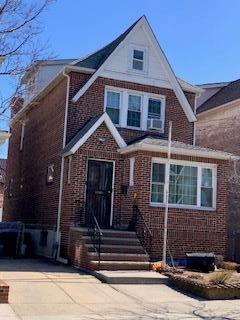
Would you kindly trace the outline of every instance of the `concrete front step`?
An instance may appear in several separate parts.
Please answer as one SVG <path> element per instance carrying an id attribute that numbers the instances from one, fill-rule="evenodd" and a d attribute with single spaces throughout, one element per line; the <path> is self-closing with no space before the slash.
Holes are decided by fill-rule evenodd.
<path id="1" fill-rule="evenodd" d="M 129 245 L 107 245 L 103 244 L 102 246 L 101 244 L 101 253 L 122 253 L 129 254 L 133 253 L 134 254 L 146 254 L 146 253 L 142 246 L 138 245 L 137 246 Z M 93 245 L 91 244 L 85 244 L 89 252 L 94 252 L 95 250 Z"/>
<path id="2" fill-rule="evenodd" d="M 148 262 L 149 260 L 149 256 L 146 254 L 135 254 L 117 253 L 101 253 L 101 260 L 108 261 L 136 261 L 140 262 L 143 261 Z M 98 254 L 95 252 L 91 252 L 89 253 L 91 261 L 92 260 L 98 260 Z"/>
<path id="3" fill-rule="evenodd" d="M 107 261 L 101 260 L 100 263 L 100 265 L 98 261 L 93 261 L 93 259 L 90 263 L 94 270 L 97 270 L 98 268 L 101 270 L 113 270 L 111 271 L 120 270 L 149 270 L 150 265 L 149 262 L 140 261 L 142 262 L 136 261 Z"/>
<path id="4" fill-rule="evenodd" d="M 124 237 L 126 238 L 116 237 L 107 237 L 103 236 L 101 239 L 101 244 L 121 245 L 140 245 L 139 239 L 137 238 L 130 238 Z M 83 238 L 86 244 L 91 243 L 92 243 L 92 238 L 89 236 L 84 236 Z"/>
<path id="5" fill-rule="evenodd" d="M 104 237 L 118 237 L 137 238 L 136 233 L 132 231 L 117 230 L 113 229 L 101 229 L 102 233 Z M 86 228 L 78 228 L 81 233 L 83 236 L 87 236 L 91 235 L 92 231 L 88 231 L 88 229 Z"/>
<path id="6" fill-rule="evenodd" d="M 150 271 L 113 271 L 115 272 L 110 271 L 106 271 L 102 270 L 104 271 L 95 271 L 94 274 L 98 279 L 105 283 L 112 284 L 167 284 L 168 282 L 168 277 L 167 277 L 156 272 Z"/>

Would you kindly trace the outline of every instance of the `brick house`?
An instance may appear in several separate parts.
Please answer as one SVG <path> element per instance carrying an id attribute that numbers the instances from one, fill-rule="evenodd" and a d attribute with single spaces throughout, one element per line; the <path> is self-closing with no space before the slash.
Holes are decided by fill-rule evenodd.
<path id="1" fill-rule="evenodd" d="M 239 128 L 240 114 L 239 110 L 240 106 L 240 80 L 236 80 L 228 83 L 208 84 L 201 86 L 205 91 L 199 96 L 199 105 L 197 109 L 197 116 L 196 143 L 200 146 L 213 148 L 240 155 L 240 146 L 239 148 L 240 135 Z M 240 261 L 240 187 L 239 181 L 240 171 L 239 163 L 235 161 L 231 165 L 231 173 L 229 177 L 229 206 L 230 210 L 229 215 L 230 257 L 234 260 Z"/>
<path id="2" fill-rule="evenodd" d="M 11 133 L 7 171 L 7 179 L 9 188 L 4 207 L 4 220 L 23 220 L 33 238 L 37 253 L 51 256 L 58 243 L 58 260 L 95 269 L 99 261 L 99 241 L 101 228 L 101 267 L 110 269 L 127 268 L 148 268 L 148 259 L 160 259 L 162 255 L 164 210 L 166 195 L 166 171 L 168 124 L 171 119 L 173 127 L 172 158 L 170 168 L 169 219 L 168 230 L 168 251 L 175 259 L 184 258 L 186 252 L 199 251 L 214 251 L 219 254 L 227 255 L 227 222 L 229 209 L 227 201 L 228 177 L 228 162 L 233 156 L 228 153 L 195 146 L 196 97 L 202 90 L 176 77 L 154 34 L 144 15 L 115 40 L 103 48 L 81 59 L 57 60 L 38 63 L 38 73 L 29 70 L 23 80 L 30 89 L 22 107 L 11 119 Z"/>

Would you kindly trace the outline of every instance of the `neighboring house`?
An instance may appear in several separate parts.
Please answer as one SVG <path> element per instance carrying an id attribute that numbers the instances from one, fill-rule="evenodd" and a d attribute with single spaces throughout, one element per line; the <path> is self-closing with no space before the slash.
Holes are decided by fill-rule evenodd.
<path id="1" fill-rule="evenodd" d="M 6 175 L 6 159 L 0 159 L 0 223 L 2 220 L 3 202 L 4 196 L 5 185 Z"/>
<path id="2" fill-rule="evenodd" d="M 239 155 L 240 155 L 240 132 L 239 128 L 240 118 L 240 80 L 236 80 L 228 83 L 223 83 L 222 88 L 213 94 L 210 95 L 207 100 L 198 107 L 197 112 L 197 134 L 196 143 L 200 146 L 214 148 Z M 240 174 L 239 163 L 235 161 L 230 163 L 231 169 L 231 173 L 229 177 L 230 185 L 229 196 L 230 218 L 229 216 L 230 226 L 230 239 L 231 259 L 240 261 L 240 182 Z M 204 87 L 206 92 L 212 88 L 216 84 L 206 84 Z"/>
<path id="3" fill-rule="evenodd" d="M 175 258 L 185 258 L 185 252 L 202 251 L 212 251 L 227 256 L 228 178 L 228 160 L 233 157 L 228 153 L 194 146 L 195 116 L 195 101 L 202 89 L 176 78 L 144 15 L 115 40 L 103 48 L 81 59 L 57 61 L 39 63 L 33 79 L 47 79 L 35 93 L 12 118 L 7 173 L 8 193 L 5 200 L 4 220 L 23 220 L 32 235 L 37 252 L 48 256 L 53 254 L 54 241 L 58 243 L 58 258 L 76 265 L 94 268 L 98 268 L 99 247 L 94 245 L 86 226 L 95 226 L 95 244 L 99 238 L 99 226 L 103 231 L 101 250 L 101 268 L 115 269 L 124 268 L 148 268 L 148 253 L 151 259 L 162 258 L 164 209 L 166 200 L 166 168 L 168 128 L 171 119 L 173 128 L 172 134 L 173 140 L 171 153 L 168 235 L 168 252 Z M 51 73 L 53 65 L 61 66 Z"/>

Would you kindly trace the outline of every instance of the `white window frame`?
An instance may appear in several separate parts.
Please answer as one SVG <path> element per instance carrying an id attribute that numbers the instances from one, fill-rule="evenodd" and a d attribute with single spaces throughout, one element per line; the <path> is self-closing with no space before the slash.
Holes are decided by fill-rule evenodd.
<path id="1" fill-rule="evenodd" d="M 107 93 L 110 92 L 118 93 L 120 94 L 119 101 L 119 124 L 113 124 L 117 127 L 120 127 L 121 125 L 121 117 L 122 109 L 121 111 L 122 107 L 121 109 L 122 103 L 122 93 L 123 91 L 121 89 L 113 87 L 105 87 L 104 100 L 104 112 L 106 112 L 107 108 Z"/>
<path id="2" fill-rule="evenodd" d="M 181 165 L 186 166 L 197 167 L 197 205 L 174 204 L 169 203 L 168 206 L 172 208 L 178 208 L 191 209 L 209 211 L 216 211 L 217 186 L 217 165 L 213 164 L 198 162 L 178 160 L 173 160 L 169 161 L 171 165 Z M 213 203 L 212 207 L 205 207 L 201 206 L 201 191 L 202 173 L 202 169 L 204 168 L 213 170 L 212 171 L 212 185 L 213 189 L 212 202 Z M 150 206 L 157 207 L 165 207 L 166 201 L 166 182 L 164 185 L 164 201 L 165 202 L 161 203 L 152 202 L 151 199 L 152 177 L 153 163 L 156 163 L 167 164 L 167 159 L 163 158 L 152 158 L 151 168 L 150 187 Z M 166 171 L 168 170 L 165 170 L 165 181 L 167 181 L 166 178 Z"/>
<path id="3" fill-rule="evenodd" d="M 145 131 L 151 131 L 147 129 L 148 111 L 148 103 L 149 99 L 157 99 L 161 100 L 161 106 L 162 116 L 161 118 L 163 125 L 162 129 L 154 130 L 154 132 L 164 133 L 165 125 L 166 98 L 164 95 L 156 94 L 134 90 L 127 89 L 116 87 L 106 86 L 104 96 L 104 112 L 106 112 L 107 104 L 107 91 L 120 93 L 120 97 L 119 124 L 113 124 L 117 127 L 120 127 L 129 129 Z M 137 95 L 141 96 L 141 127 L 133 127 L 127 125 L 128 106 L 128 95 Z"/>
<path id="4" fill-rule="evenodd" d="M 129 53 L 129 61 L 128 68 L 131 73 L 143 74 L 144 73 L 146 74 L 148 71 L 148 48 L 144 46 L 134 45 L 136 44 L 131 44 L 129 48 L 130 48 Z M 143 70 L 134 69 L 133 66 L 133 58 L 134 50 L 142 51 L 143 53 Z"/>

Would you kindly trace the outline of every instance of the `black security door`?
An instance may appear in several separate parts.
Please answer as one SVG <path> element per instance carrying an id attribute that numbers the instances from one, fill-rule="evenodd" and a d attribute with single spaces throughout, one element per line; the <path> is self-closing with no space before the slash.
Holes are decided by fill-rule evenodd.
<path id="1" fill-rule="evenodd" d="M 87 184 L 86 197 L 86 218 L 87 222 L 91 222 L 94 214 L 101 228 L 106 228 L 110 227 L 111 212 L 112 202 L 112 193 L 113 171 L 113 162 L 102 161 L 96 160 L 89 160 L 88 163 Z"/>

